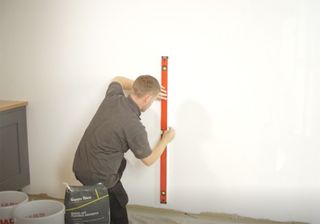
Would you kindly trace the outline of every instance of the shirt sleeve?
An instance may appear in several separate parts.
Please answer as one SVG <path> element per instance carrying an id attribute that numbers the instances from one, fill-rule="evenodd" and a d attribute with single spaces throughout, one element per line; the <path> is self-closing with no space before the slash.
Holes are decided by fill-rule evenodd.
<path id="1" fill-rule="evenodd" d="M 118 95 L 124 95 L 124 93 L 121 85 L 119 84 L 121 83 L 116 82 L 112 82 L 109 86 L 106 93 L 106 98 L 113 97 L 111 96 Z"/>
<path id="2" fill-rule="evenodd" d="M 148 139 L 147 134 L 145 130 L 141 131 L 138 131 L 133 137 L 128 139 L 128 143 L 129 147 L 135 156 L 136 158 L 141 159 L 148 157 L 152 152 Z"/>

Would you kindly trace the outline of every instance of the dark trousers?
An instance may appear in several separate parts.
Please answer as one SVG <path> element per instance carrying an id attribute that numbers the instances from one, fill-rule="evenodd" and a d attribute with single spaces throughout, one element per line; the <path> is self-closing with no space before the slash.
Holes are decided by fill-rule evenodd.
<path id="1" fill-rule="evenodd" d="M 116 183 L 116 185 L 111 188 L 108 189 L 109 195 L 110 208 L 111 224 L 128 224 L 128 218 L 126 206 L 128 202 L 128 197 L 126 192 L 120 180 Z M 121 179 L 123 172 L 126 166 L 126 161 L 127 160 L 123 159 L 120 166 L 118 173 L 119 173 Z"/>
<path id="2" fill-rule="evenodd" d="M 114 185 L 114 186 L 108 189 L 109 195 L 110 210 L 110 214 L 111 224 L 128 224 L 128 218 L 126 206 L 128 202 L 128 197 L 126 192 L 120 180 Z M 121 180 L 121 178 L 123 173 L 126 166 L 126 161 L 124 158 L 121 163 L 120 167 L 118 171 Z M 77 174 L 76 177 L 83 185 L 93 185 L 92 181 L 86 180 L 84 178 L 80 178 Z"/>
<path id="3" fill-rule="evenodd" d="M 111 219 L 111 224 L 128 224 L 128 217 L 127 212 L 126 205 L 128 202 L 128 197 L 123 187 L 121 182 L 119 181 L 116 185 L 108 190 L 109 192 L 110 213 Z"/>

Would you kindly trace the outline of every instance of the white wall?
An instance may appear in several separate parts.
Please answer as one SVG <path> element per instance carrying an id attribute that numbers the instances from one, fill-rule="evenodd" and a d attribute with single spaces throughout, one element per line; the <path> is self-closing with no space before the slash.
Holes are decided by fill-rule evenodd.
<path id="1" fill-rule="evenodd" d="M 130 196 L 130 203 L 195 212 L 208 211 L 234 213 L 246 216 L 284 220 L 306 221 L 314 223 L 320 220 L 319 136 L 320 130 L 320 78 L 319 73 L 320 37 L 319 1 L 287 0 L 277 1 L 225 0 L 187 0 L 130 1 L 24 0 L 0 0 L 1 19 L 0 66 L 0 99 L 28 99 L 28 120 L 31 185 L 24 190 L 33 193 L 45 192 L 52 196 L 63 197 L 64 187 L 60 184 L 66 181 L 72 184 L 77 184 L 71 171 L 73 156 L 80 138 L 102 99 L 107 85 L 113 76 L 120 74 L 133 78 L 140 74 L 152 73 L 160 79 L 160 56 L 169 55 L 169 122 L 176 130 L 176 140 L 169 146 L 168 177 L 168 205 L 159 205 L 159 164 L 147 169 L 130 154 L 126 155 L 129 161 L 123 180 Z M 150 143 L 154 144 L 159 135 L 159 103 L 143 115 L 143 121 L 149 132 Z"/>

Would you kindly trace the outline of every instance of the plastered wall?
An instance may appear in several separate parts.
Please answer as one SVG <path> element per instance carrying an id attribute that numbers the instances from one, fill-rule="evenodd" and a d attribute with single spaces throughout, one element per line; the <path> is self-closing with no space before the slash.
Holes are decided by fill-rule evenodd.
<path id="1" fill-rule="evenodd" d="M 123 75 L 133 79 L 140 74 L 152 74 L 160 79 L 160 58 L 164 55 L 169 56 L 169 125 L 176 129 L 176 138 L 169 147 L 168 158 L 168 205 L 159 205 L 159 163 L 148 169 L 131 154 L 127 153 L 128 164 L 123 180 L 132 204 L 169 208 L 196 213 L 208 211 L 231 213 L 247 216 L 285 221 L 292 220 L 315 223 L 320 220 L 319 142 L 320 122 L 319 90 L 320 22 L 318 1 L 286 0 L 281 1 L 219 0 L 124 1 L 28 0 L 0 0 L 0 77 L 0 98 L 29 100 L 28 121 L 31 185 L 23 190 L 32 193 L 45 193 L 57 197 L 64 197 L 64 182 L 78 184 L 71 171 L 73 156 L 80 139 L 103 97 L 108 84 L 114 75 Z M 155 103 L 150 110 L 142 115 L 142 121 L 148 130 L 150 143 L 155 144 L 160 134 L 160 103 Z"/>

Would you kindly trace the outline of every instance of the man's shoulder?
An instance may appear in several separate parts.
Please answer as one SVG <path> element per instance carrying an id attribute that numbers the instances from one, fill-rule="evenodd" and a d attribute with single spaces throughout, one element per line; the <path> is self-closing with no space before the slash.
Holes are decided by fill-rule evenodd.
<path id="1" fill-rule="evenodd" d="M 115 86 L 118 87 L 122 89 L 122 84 L 121 86 L 120 82 L 114 80 L 110 82 L 112 83 L 109 84 L 109 89 L 111 86 Z"/>
<path id="2" fill-rule="evenodd" d="M 124 93 L 122 87 L 120 83 L 116 81 L 114 81 L 110 83 L 106 92 L 106 97 L 110 97 L 116 95 L 124 95 Z"/>

